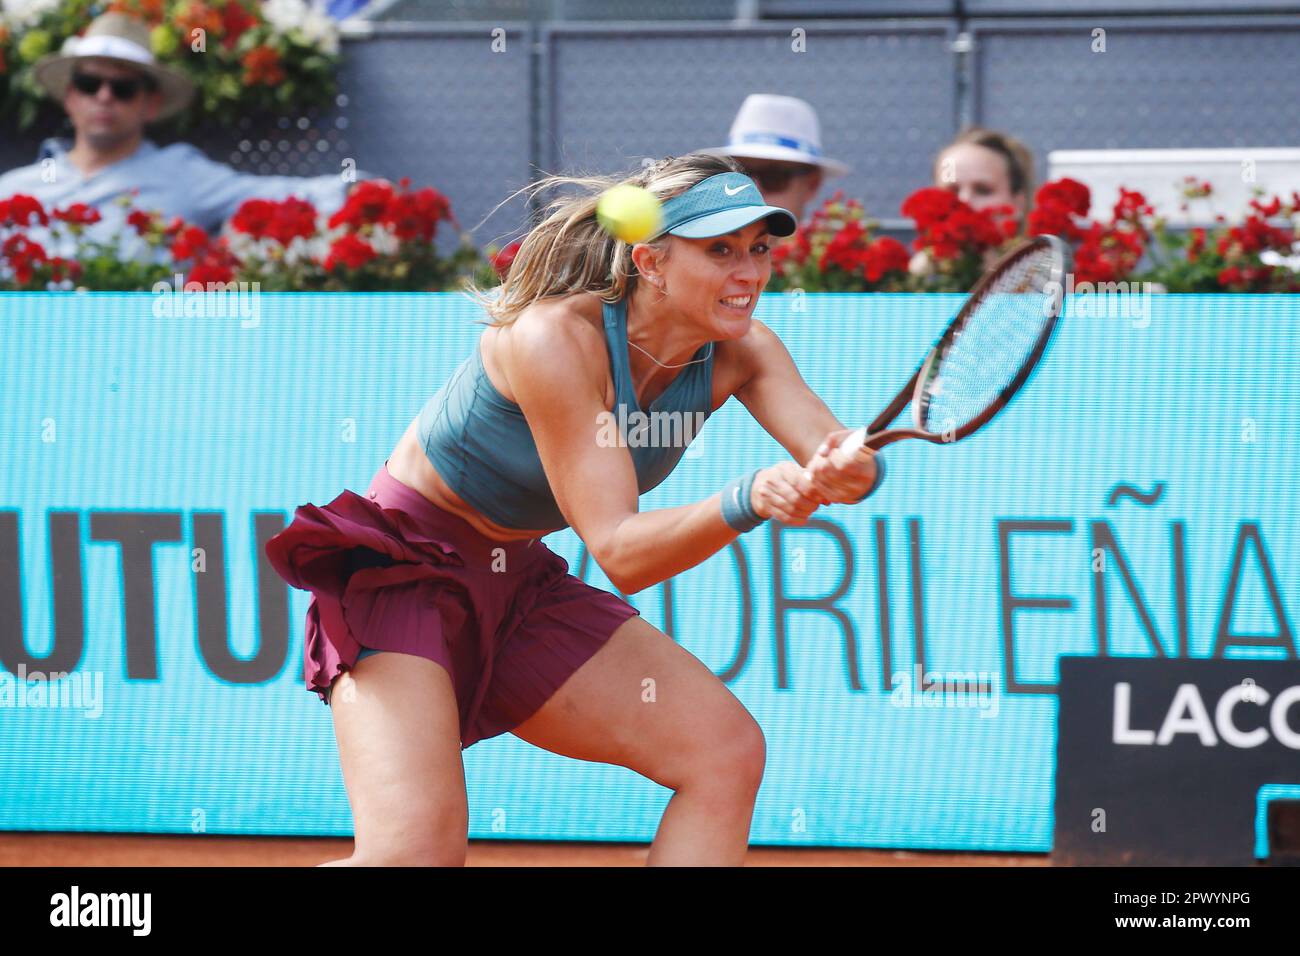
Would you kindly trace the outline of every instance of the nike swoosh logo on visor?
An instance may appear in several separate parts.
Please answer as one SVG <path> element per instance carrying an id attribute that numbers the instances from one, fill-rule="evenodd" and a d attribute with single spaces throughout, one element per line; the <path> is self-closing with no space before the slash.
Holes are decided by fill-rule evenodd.
<path id="1" fill-rule="evenodd" d="M 749 188 L 751 184 L 746 183 L 738 186 L 734 189 L 724 186 L 724 192 L 729 196 L 733 196 L 744 189 Z"/>

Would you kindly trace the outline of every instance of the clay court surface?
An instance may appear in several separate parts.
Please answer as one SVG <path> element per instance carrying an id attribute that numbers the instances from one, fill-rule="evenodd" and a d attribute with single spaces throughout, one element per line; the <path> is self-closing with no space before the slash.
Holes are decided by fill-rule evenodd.
<path id="1" fill-rule="evenodd" d="M 351 855 L 351 839 L 54 833 L 0 833 L 0 867 L 41 866 L 310 866 Z M 746 866 L 926 867 L 931 866 L 964 866 L 1031 867 L 1052 865 L 1046 854 L 997 854 L 865 849 L 823 849 L 754 847 L 749 850 Z M 633 844 L 493 841 L 470 841 L 467 865 L 481 867 L 523 866 L 644 867 L 649 845 Z"/>

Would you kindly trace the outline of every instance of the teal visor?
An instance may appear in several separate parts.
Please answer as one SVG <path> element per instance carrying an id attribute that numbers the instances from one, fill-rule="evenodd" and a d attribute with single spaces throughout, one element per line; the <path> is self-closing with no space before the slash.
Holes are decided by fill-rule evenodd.
<path id="1" fill-rule="evenodd" d="M 666 233 L 687 238 L 704 238 L 727 234 L 766 217 L 770 234 L 779 237 L 791 235 L 797 229 L 797 220 L 791 212 L 783 208 L 764 204 L 762 195 L 757 185 L 750 177 L 738 172 L 728 172 L 709 177 L 683 193 L 663 202 L 660 227 L 655 237 Z"/>

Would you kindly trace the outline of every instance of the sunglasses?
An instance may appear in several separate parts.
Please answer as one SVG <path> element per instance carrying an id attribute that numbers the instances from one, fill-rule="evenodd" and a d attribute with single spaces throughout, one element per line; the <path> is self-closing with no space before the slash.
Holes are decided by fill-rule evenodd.
<path id="1" fill-rule="evenodd" d="M 103 84 L 107 83 L 114 98 L 122 102 L 132 101 L 142 88 L 152 89 L 151 85 L 138 78 L 112 78 L 81 72 L 75 72 L 72 77 L 72 84 L 80 92 L 89 96 L 95 96 Z"/>
<path id="2" fill-rule="evenodd" d="M 809 175 L 816 171 L 816 167 L 795 165 L 783 165 L 779 166 L 751 167 L 746 166 L 746 172 L 759 186 L 763 192 L 780 192 L 788 187 L 792 179 Z"/>

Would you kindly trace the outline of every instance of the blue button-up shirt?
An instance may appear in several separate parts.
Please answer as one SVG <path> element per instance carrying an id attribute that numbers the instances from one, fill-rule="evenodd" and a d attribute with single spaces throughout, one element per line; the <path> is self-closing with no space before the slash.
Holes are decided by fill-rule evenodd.
<path id="1" fill-rule="evenodd" d="M 118 233 L 120 257 L 152 260 L 154 253 L 125 222 L 131 209 L 159 210 L 168 224 L 175 215 L 214 234 L 245 200 L 252 198 L 281 200 L 293 195 L 311 202 L 321 213 L 330 214 L 341 206 L 352 183 L 338 174 L 305 177 L 247 174 L 210 159 L 191 143 L 177 143 L 162 147 L 145 138 L 135 153 L 85 176 L 67 157 L 72 141 L 53 137 L 42 142 L 36 163 L 0 174 L 0 200 L 19 193 L 35 196 L 49 211 L 79 202 L 96 207 L 104 219 L 86 231 L 88 237 L 109 242 Z M 72 256 L 71 243 L 56 249 L 49 233 L 35 226 L 24 231 L 53 255 Z M 115 199 L 139 191 L 125 210 Z M 370 177 L 357 171 L 356 180 Z"/>

